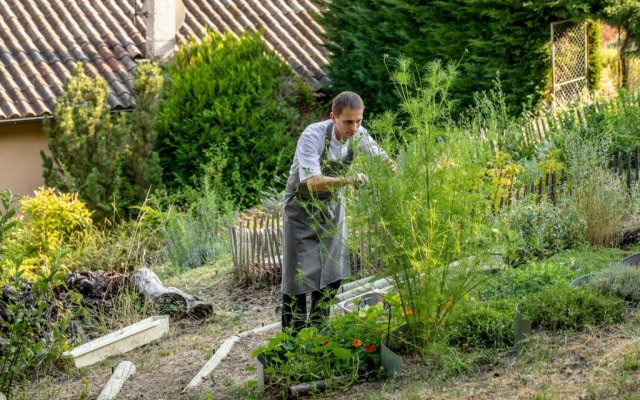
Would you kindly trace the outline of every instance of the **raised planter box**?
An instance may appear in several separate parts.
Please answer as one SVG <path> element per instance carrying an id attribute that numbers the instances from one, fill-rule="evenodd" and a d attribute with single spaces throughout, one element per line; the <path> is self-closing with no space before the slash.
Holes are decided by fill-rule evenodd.
<path id="1" fill-rule="evenodd" d="M 344 312 L 349 312 L 356 311 L 360 307 L 372 306 L 384 302 L 384 294 L 387 293 L 383 290 L 375 289 L 374 290 L 360 294 L 358 295 L 340 302 L 337 305 L 338 310 Z"/>
<path id="2" fill-rule="evenodd" d="M 68 352 L 63 353 L 64 356 L 73 358 L 75 366 L 79 368 L 91 365 L 101 361 L 111 356 L 124 353 L 158 339 L 167 333 L 169 328 L 169 316 L 164 315 L 151 317 L 99 338 L 84 344 Z"/>

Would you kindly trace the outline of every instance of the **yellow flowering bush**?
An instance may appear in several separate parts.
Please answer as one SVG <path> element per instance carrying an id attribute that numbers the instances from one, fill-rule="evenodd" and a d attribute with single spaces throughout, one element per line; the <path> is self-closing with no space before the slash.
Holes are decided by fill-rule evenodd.
<path id="1" fill-rule="evenodd" d="M 16 229 L 12 230 L 6 239 L 0 252 L 3 256 L 0 260 L 0 266 L 5 272 L 9 276 L 19 272 L 29 279 L 38 280 L 38 271 L 48 274 L 52 265 L 57 265 L 64 268 L 63 260 L 65 245 L 76 241 L 83 232 L 92 226 L 91 213 L 83 202 L 78 199 L 77 193 L 70 193 L 60 194 L 50 188 L 39 188 L 32 197 L 27 196 L 20 200 L 20 213 Z"/>

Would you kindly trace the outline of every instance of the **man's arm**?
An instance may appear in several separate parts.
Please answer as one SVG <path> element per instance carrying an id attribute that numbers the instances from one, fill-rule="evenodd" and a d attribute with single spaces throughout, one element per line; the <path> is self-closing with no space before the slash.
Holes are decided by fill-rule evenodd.
<path id="1" fill-rule="evenodd" d="M 359 173 L 353 176 L 343 177 L 331 177 L 320 175 L 311 177 L 306 181 L 307 187 L 310 192 L 319 192 L 332 191 L 347 185 L 351 185 L 357 188 L 368 181 L 364 174 Z"/>

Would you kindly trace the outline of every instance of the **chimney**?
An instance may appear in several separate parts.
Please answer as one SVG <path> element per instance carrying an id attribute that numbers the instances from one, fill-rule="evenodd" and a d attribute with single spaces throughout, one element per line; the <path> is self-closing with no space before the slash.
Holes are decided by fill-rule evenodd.
<path id="1" fill-rule="evenodd" d="M 146 56 L 150 59 L 163 59 L 171 57 L 175 51 L 176 38 L 177 0 L 145 0 L 146 32 Z"/>

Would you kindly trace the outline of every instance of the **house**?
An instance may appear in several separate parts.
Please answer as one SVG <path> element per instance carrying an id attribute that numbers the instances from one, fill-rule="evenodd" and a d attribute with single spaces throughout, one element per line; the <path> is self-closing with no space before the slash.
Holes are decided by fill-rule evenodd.
<path id="1" fill-rule="evenodd" d="M 328 81 L 323 69 L 327 63 L 327 53 L 321 42 L 322 29 L 311 16 L 320 10 L 309 0 L 19 0 L 18 0 L 0 0 L 0 190 L 9 189 L 19 194 L 28 194 L 43 184 L 41 150 L 46 150 L 48 145 L 41 121 L 54 111 L 56 98 L 62 94 L 64 83 L 73 73 L 76 62 L 83 62 L 88 76 L 101 76 L 108 82 L 110 91 L 109 103 L 113 110 L 123 110 L 131 107 L 130 98 L 134 73 L 138 60 L 170 57 L 179 45 L 185 43 L 188 37 L 202 38 L 208 29 L 239 34 L 245 31 L 263 30 L 265 42 L 300 75 L 320 86 Z"/>

